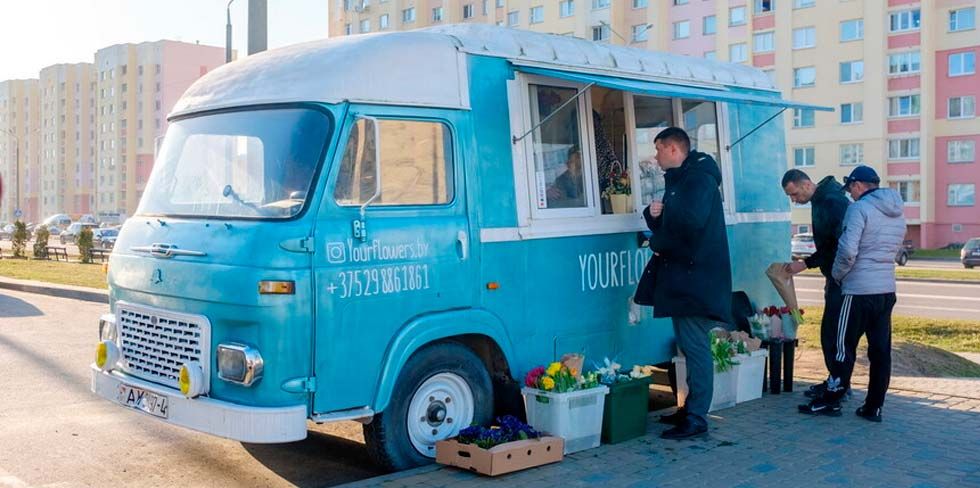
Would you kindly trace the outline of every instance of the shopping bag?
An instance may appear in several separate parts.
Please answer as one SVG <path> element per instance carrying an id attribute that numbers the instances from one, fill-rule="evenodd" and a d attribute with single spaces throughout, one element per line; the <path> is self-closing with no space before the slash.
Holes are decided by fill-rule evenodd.
<path id="1" fill-rule="evenodd" d="M 769 278 L 786 306 L 789 307 L 791 313 L 797 324 L 802 323 L 802 317 L 800 313 L 794 285 L 793 274 L 787 271 L 784 263 L 773 263 L 766 269 L 766 274 Z"/>

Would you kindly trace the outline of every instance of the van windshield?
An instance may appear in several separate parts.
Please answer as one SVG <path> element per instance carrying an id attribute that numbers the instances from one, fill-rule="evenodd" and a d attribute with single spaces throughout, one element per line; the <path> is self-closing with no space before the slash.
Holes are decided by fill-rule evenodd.
<path id="1" fill-rule="evenodd" d="M 317 110 L 306 108 L 278 108 L 210 114 L 176 121 L 169 126 L 144 194 L 136 214 L 204 217 L 282 219 L 293 217 L 301 212 L 312 189 L 314 175 L 330 131 L 330 122 L 327 115 Z"/>

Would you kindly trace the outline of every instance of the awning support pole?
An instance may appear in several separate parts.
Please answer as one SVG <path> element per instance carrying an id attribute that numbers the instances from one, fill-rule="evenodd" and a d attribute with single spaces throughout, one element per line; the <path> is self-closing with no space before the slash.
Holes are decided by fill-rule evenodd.
<path id="1" fill-rule="evenodd" d="M 726 146 L 726 151 L 730 152 L 732 148 L 740 142 L 771 121 L 783 113 L 789 107 L 783 107 L 783 108 L 747 133 L 740 137 L 735 141 L 731 144 Z"/>
<path id="2" fill-rule="evenodd" d="M 549 120 L 561 111 L 564 107 L 578 98 L 594 85 L 597 83 L 591 82 L 577 92 L 574 96 L 562 104 L 551 113 L 530 129 L 519 137 L 513 135 L 512 143 L 516 144 L 524 138 Z"/>

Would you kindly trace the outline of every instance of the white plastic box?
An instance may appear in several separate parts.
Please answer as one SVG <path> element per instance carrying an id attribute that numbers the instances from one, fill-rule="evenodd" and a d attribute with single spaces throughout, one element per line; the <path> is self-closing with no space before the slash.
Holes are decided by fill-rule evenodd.
<path id="1" fill-rule="evenodd" d="M 710 407 L 709 412 L 731 407 L 736 404 L 736 392 L 737 374 L 734 368 L 724 372 L 714 371 L 713 395 Z M 684 406 L 689 392 L 687 381 L 686 358 L 680 356 L 676 356 L 671 360 L 675 364 L 677 387 L 677 399 L 679 408 Z"/>
<path id="2" fill-rule="evenodd" d="M 556 393 L 530 388 L 522 388 L 527 415 L 528 424 L 538 431 L 564 438 L 564 455 L 587 449 L 599 447 L 605 396 L 609 391 L 606 386 L 599 387 L 563 393 Z"/>
<path id="3" fill-rule="evenodd" d="M 761 398 L 763 387 L 763 380 L 765 369 L 766 360 L 768 356 L 768 351 L 763 349 L 746 354 L 741 354 L 735 357 L 739 364 L 735 368 L 737 378 L 736 397 L 736 403 L 740 403 Z"/>

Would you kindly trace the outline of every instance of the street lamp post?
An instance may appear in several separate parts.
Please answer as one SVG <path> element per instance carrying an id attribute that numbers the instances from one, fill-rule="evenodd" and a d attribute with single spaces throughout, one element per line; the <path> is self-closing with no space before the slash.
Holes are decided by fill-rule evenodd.
<path id="1" fill-rule="evenodd" d="M 226 55 L 226 63 L 232 62 L 232 27 L 230 17 L 230 7 L 234 0 L 229 0 L 226 9 L 227 20 L 226 25 L 226 47 L 225 51 Z"/>
<path id="2" fill-rule="evenodd" d="M 20 180 L 20 159 L 19 154 L 20 138 L 12 131 L 14 130 L 8 128 L 4 130 L 14 139 L 15 151 L 14 165 L 15 167 L 15 197 L 16 201 L 15 210 L 15 218 L 20 218 L 16 214 L 21 210 L 20 187 L 21 187 Z"/>

